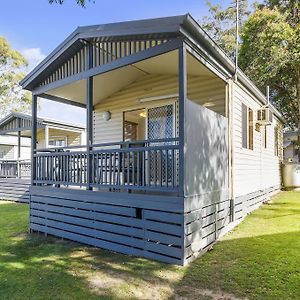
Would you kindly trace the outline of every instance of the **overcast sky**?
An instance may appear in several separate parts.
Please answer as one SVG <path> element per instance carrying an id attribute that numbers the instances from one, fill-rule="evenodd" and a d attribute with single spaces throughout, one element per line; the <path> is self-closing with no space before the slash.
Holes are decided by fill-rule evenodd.
<path id="1" fill-rule="evenodd" d="M 48 0 L 10 0 L 1 2 L 0 35 L 4 36 L 14 48 L 18 50 L 26 57 L 30 64 L 29 69 L 33 68 L 41 61 L 71 33 L 77 26 L 101 24 L 129 20 L 159 17 L 183 14 L 190 12 L 196 20 L 207 14 L 207 8 L 205 4 L 205 0 L 136 0 L 118 0 L 110 1 L 96 0 L 88 3 L 86 8 L 82 8 L 75 3 L 75 0 L 65 0 L 65 5 L 48 4 Z M 40 106 L 39 115 L 65 121 L 81 123 L 85 123 L 85 110 L 67 105 L 58 104 L 51 101 L 43 100 Z M 232 1 L 229 0 L 212 2 L 227 5 Z"/>

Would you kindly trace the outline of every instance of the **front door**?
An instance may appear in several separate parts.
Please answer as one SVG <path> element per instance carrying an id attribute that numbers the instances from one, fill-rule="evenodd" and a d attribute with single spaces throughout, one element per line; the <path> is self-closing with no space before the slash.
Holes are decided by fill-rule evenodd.
<path id="1" fill-rule="evenodd" d="M 147 136 L 148 140 L 166 139 L 175 137 L 175 121 L 174 104 L 169 104 L 163 106 L 151 108 L 148 109 L 147 118 Z"/>

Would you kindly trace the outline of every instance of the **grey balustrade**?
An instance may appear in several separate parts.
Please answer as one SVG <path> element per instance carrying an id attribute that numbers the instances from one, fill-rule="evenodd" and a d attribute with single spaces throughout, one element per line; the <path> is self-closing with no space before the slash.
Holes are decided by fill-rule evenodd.
<path id="1" fill-rule="evenodd" d="M 89 153 L 91 161 L 92 175 L 89 182 L 87 182 L 87 151 L 81 147 L 62 147 L 54 149 L 45 149 L 37 150 L 35 154 L 36 162 L 36 173 L 35 184 L 42 185 L 55 184 L 53 185 L 75 186 L 101 188 L 138 190 L 151 191 L 178 191 L 179 153 L 179 140 L 175 138 L 174 139 L 152 140 L 99 144 L 94 144 L 90 149 Z"/>
<path id="2" fill-rule="evenodd" d="M 26 178 L 30 177 L 31 171 L 31 162 L 28 160 L 0 160 L 0 178 Z"/>

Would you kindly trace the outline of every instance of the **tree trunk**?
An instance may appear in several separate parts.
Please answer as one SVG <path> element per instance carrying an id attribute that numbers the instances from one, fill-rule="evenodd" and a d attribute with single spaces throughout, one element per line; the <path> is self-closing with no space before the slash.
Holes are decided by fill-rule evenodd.
<path id="1" fill-rule="evenodd" d="M 300 69 L 297 74 L 297 76 L 296 91 L 298 106 L 298 161 L 300 162 L 300 131 Z"/>

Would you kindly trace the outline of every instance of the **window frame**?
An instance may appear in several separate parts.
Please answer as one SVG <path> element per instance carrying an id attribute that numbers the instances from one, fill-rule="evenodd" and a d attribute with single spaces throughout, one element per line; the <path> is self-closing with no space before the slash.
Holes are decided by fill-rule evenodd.
<path id="1" fill-rule="evenodd" d="M 67 147 L 68 145 L 67 141 L 67 137 L 65 136 L 53 136 L 49 137 L 48 145 L 49 147 L 50 148 L 63 147 Z M 65 143 L 65 145 L 64 146 L 56 145 L 52 145 L 49 143 L 54 141 L 56 142 L 59 141 L 64 141 Z"/>
<path id="2" fill-rule="evenodd" d="M 243 103 L 242 104 L 242 147 L 243 149 L 254 150 L 254 128 L 255 130 L 254 110 L 249 107 Z"/>

